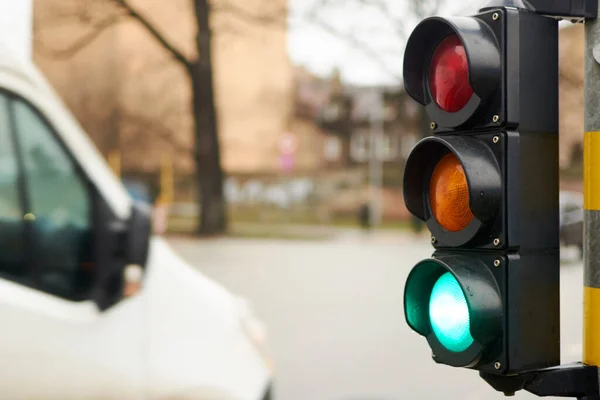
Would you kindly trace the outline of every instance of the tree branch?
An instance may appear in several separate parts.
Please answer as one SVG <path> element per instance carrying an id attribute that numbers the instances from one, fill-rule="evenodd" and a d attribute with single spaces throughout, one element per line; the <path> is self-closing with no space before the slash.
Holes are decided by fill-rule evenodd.
<path id="1" fill-rule="evenodd" d="M 338 31 L 326 22 L 322 21 L 319 17 L 315 16 L 313 20 L 310 22 L 315 24 L 330 34 L 344 41 L 367 56 L 373 61 L 377 63 L 381 69 L 395 79 L 401 80 L 401 75 L 396 71 L 390 68 L 382 57 L 380 53 L 365 43 L 360 41 L 354 37 Z"/>
<path id="2" fill-rule="evenodd" d="M 274 25 L 283 28 L 287 27 L 287 8 L 280 9 L 268 14 L 256 14 L 242 7 L 235 5 L 229 1 L 221 1 L 218 5 L 216 4 L 211 7 L 211 12 L 224 12 L 249 22 L 265 25 Z"/>
<path id="3" fill-rule="evenodd" d="M 89 31 L 65 49 L 59 50 L 53 50 L 47 49 L 44 43 L 36 35 L 35 39 L 39 46 L 35 46 L 39 49 L 39 54 L 47 58 L 60 59 L 69 59 L 95 40 L 102 33 L 108 28 L 119 22 L 121 15 L 113 15 L 93 24 L 90 31 Z"/>
<path id="4" fill-rule="evenodd" d="M 181 64 L 189 71 L 192 67 L 193 61 L 189 59 L 172 44 L 167 39 L 164 35 L 157 30 L 155 26 L 152 25 L 146 17 L 142 15 L 134 8 L 131 5 L 127 0 L 113 0 L 126 11 L 128 15 L 139 22 L 154 39 L 156 39 L 165 50 L 170 53 L 173 58 Z"/>
<path id="5" fill-rule="evenodd" d="M 349 34 L 340 31 L 321 17 L 323 11 L 351 6 L 356 6 L 369 7 L 375 10 L 390 23 L 393 32 L 401 41 L 406 41 L 407 37 L 407 16 L 411 16 L 418 20 L 432 15 L 440 11 L 441 7 L 448 0 L 410 0 L 408 7 L 408 14 L 401 17 L 395 17 L 391 6 L 392 0 L 321 0 L 314 3 L 304 16 L 305 23 L 317 26 L 336 38 L 340 39 L 362 53 L 375 63 L 385 72 L 395 79 L 401 81 L 401 71 L 391 68 L 388 61 L 381 55 L 385 53 L 381 47 L 375 47 L 367 41 L 363 41 Z M 395 51 L 401 52 L 402 48 Z"/>
<path id="6" fill-rule="evenodd" d="M 139 132 L 143 132 L 146 134 L 154 135 L 165 142 L 172 146 L 174 151 L 184 154 L 191 154 L 192 150 L 184 145 L 175 141 L 173 131 L 159 121 L 154 119 L 149 118 L 140 114 L 135 114 L 125 111 L 120 116 L 122 123 L 137 127 L 136 132 L 127 138 L 125 145 L 131 142 L 139 140 L 148 140 L 148 136 L 141 138 Z"/>
<path id="7" fill-rule="evenodd" d="M 393 14 L 389 6 L 390 3 L 386 0 L 358 0 L 362 5 L 369 6 L 373 7 L 379 10 L 380 14 L 388 19 L 393 26 L 395 31 L 401 38 L 406 39 L 406 33 L 404 21 L 396 18 L 391 17 Z M 414 0 L 417 1 L 426 1 L 424 0 Z"/>

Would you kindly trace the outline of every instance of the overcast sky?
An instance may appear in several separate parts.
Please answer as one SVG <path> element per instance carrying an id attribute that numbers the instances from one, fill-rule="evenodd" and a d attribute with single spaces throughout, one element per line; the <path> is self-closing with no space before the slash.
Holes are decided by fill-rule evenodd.
<path id="1" fill-rule="evenodd" d="M 339 68 L 345 81 L 352 83 L 366 85 L 398 83 L 401 75 L 403 45 L 404 41 L 394 21 L 402 20 L 405 25 L 405 35 L 409 34 L 418 21 L 405 18 L 407 0 L 388 0 L 388 14 L 384 15 L 380 8 L 346 0 L 329 0 L 333 5 L 319 11 L 316 22 L 314 18 L 306 15 L 319 0 L 290 0 L 291 12 L 289 47 L 292 62 L 297 65 L 303 65 L 320 76 L 329 76 L 335 68 Z M 475 12 L 483 0 L 447 0 L 440 14 L 446 14 L 456 12 Z M 472 10 L 466 6 L 473 3 Z M 331 28 L 335 33 L 328 32 Z"/>

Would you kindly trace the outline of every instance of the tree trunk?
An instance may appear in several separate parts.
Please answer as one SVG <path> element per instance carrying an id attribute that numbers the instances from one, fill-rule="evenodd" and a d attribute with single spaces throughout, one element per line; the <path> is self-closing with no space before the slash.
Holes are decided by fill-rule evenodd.
<path id="1" fill-rule="evenodd" d="M 197 43 L 198 53 L 198 60 L 190 66 L 190 77 L 192 84 L 192 108 L 194 119 L 194 130 L 195 148 L 194 157 L 197 180 L 197 200 L 201 213 L 197 231 L 198 235 L 212 235 L 224 233 L 227 228 L 226 207 L 223 188 L 224 175 L 221 165 L 217 118 L 214 97 L 211 45 L 211 36 L 209 24 L 209 6 L 206 0 L 194 0 L 198 29 Z"/>

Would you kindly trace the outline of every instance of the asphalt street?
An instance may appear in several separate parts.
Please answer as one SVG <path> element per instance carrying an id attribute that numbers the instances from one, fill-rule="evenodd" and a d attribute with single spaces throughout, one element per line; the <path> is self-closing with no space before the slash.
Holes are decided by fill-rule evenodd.
<path id="1" fill-rule="evenodd" d="M 269 328 L 270 342 L 277 370 L 275 398 L 285 400 L 347 400 L 454 399 L 467 400 L 500 399 L 505 396 L 495 392 L 473 371 L 437 365 L 431 360 L 429 347 L 423 338 L 412 332 L 405 323 L 403 313 L 403 284 L 413 264 L 433 253 L 427 239 L 400 235 L 380 235 L 370 238 L 355 234 L 349 234 L 332 241 L 289 241 L 226 239 L 199 241 L 188 239 L 171 239 L 176 250 L 206 275 L 216 280 L 232 291 L 249 299 L 256 312 Z M 563 363 L 581 359 L 582 265 L 576 261 L 565 264 L 561 269 L 561 326 Z M 536 398 L 528 393 L 517 393 L 515 399 Z"/>

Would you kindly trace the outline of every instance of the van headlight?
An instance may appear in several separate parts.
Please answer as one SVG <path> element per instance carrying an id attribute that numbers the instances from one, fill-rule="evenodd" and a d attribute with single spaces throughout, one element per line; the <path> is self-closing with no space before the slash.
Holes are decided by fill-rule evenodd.
<path id="1" fill-rule="evenodd" d="M 239 298 L 239 313 L 242 329 L 258 351 L 265 365 L 272 374 L 274 369 L 273 361 L 268 348 L 267 331 L 264 325 L 254 314 L 249 304 L 246 300 Z"/>

